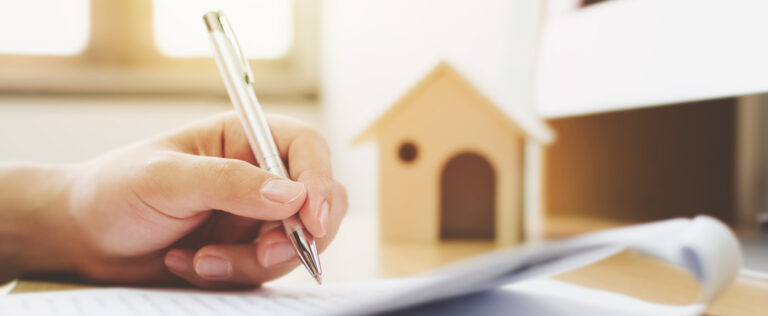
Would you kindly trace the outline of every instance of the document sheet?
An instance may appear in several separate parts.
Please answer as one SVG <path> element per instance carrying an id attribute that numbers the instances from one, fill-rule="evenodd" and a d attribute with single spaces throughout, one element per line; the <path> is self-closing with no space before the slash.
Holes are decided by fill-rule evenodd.
<path id="1" fill-rule="evenodd" d="M 350 315 L 394 312 L 426 315 L 460 311 L 474 314 L 565 315 L 574 314 L 611 315 L 620 312 L 626 315 L 696 315 L 703 311 L 709 302 L 734 280 L 741 264 L 741 253 L 736 239 L 726 226 L 712 218 L 700 216 L 693 219 L 676 219 L 589 234 L 562 241 L 529 245 L 488 254 L 457 263 L 418 277 L 364 282 L 331 283 L 320 286 L 268 286 L 252 291 L 224 293 L 189 290 L 112 288 L 0 296 L 0 315 L 31 315 L 48 314 L 60 316 L 75 315 L 307 315 Z M 680 267 L 692 275 L 700 284 L 700 296 L 694 304 L 683 306 L 667 306 L 645 302 L 617 294 L 594 290 L 547 279 L 551 276 L 596 262 L 628 248 L 657 257 Z"/>

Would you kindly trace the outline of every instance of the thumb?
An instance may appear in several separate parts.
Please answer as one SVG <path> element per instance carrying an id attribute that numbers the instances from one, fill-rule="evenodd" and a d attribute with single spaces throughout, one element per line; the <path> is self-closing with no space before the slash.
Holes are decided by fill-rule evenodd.
<path id="1" fill-rule="evenodd" d="M 279 220 L 289 217 L 298 211 L 306 198 L 306 189 L 303 184 L 274 175 L 262 169 L 241 160 L 176 153 L 172 153 L 156 158 L 142 166 L 135 189 L 146 202 L 167 215 L 178 218 L 188 218 L 209 210 L 219 210 L 245 217 L 264 220 Z"/>

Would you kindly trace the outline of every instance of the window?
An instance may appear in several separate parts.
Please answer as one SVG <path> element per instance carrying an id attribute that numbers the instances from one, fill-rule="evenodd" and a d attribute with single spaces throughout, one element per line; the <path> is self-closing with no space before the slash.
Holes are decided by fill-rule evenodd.
<path id="1" fill-rule="evenodd" d="M 155 43 L 162 54 L 171 57 L 210 57 L 210 44 L 206 32 L 189 32 L 189 30 L 198 30 L 202 28 L 201 18 L 204 13 L 218 8 L 225 12 L 240 40 L 244 53 L 251 58 L 262 59 L 275 59 L 282 58 L 287 54 L 293 40 L 292 9 L 293 3 L 289 0 L 251 0 L 247 1 L 229 0 L 220 0 L 216 2 L 216 8 L 211 7 L 210 1 L 195 0 L 154 0 L 154 25 Z"/>
<path id="2" fill-rule="evenodd" d="M 5 30 L 0 41 L 0 54 L 58 55 L 73 55 L 81 53 L 85 49 L 89 35 L 89 0 L 26 0 L 24 1 L 10 1 L 0 2 L 0 11 L 5 13 L 0 21 L 0 29 Z"/>
<path id="3" fill-rule="evenodd" d="M 411 163 L 417 158 L 418 154 L 418 150 L 416 146 L 411 142 L 406 142 L 400 145 L 398 152 L 398 155 L 401 160 L 406 163 Z"/>
<path id="4" fill-rule="evenodd" d="M 0 26 L 20 32 L 0 32 L 0 91 L 24 91 L 104 93 L 195 93 L 225 95 L 225 90 L 210 52 L 210 41 L 201 17 L 206 12 L 221 9 L 227 14 L 250 61 L 255 77 L 255 86 L 260 96 L 281 96 L 314 95 L 316 91 L 317 58 L 316 54 L 317 2 L 308 0 L 151 0 L 111 1 L 88 0 L 27 0 L 2 2 L 0 9 L 4 12 L 15 12 L 5 16 Z"/>

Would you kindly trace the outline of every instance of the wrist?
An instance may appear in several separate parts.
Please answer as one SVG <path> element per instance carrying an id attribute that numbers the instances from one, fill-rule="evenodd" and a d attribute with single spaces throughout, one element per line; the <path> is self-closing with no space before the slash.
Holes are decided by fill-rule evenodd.
<path id="1" fill-rule="evenodd" d="M 68 191 L 74 175 L 73 167 L 61 165 L 33 164 L 0 164 L 0 260 L 7 263 L 1 268 L 12 277 L 28 274 L 71 272 L 75 269 L 75 258 L 72 245 L 78 243 L 74 222 L 68 210 Z"/>

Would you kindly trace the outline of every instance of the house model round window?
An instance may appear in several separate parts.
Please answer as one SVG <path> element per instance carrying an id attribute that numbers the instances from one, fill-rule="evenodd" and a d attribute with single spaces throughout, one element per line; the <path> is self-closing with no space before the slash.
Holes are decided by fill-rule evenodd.
<path id="1" fill-rule="evenodd" d="M 409 142 L 405 142 L 400 146 L 398 151 L 398 155 L 402 162 L 409 163 L 413 161 L 417 158 L 418 153 L 418 149 L 417 148 L 413 143 Z"/>

